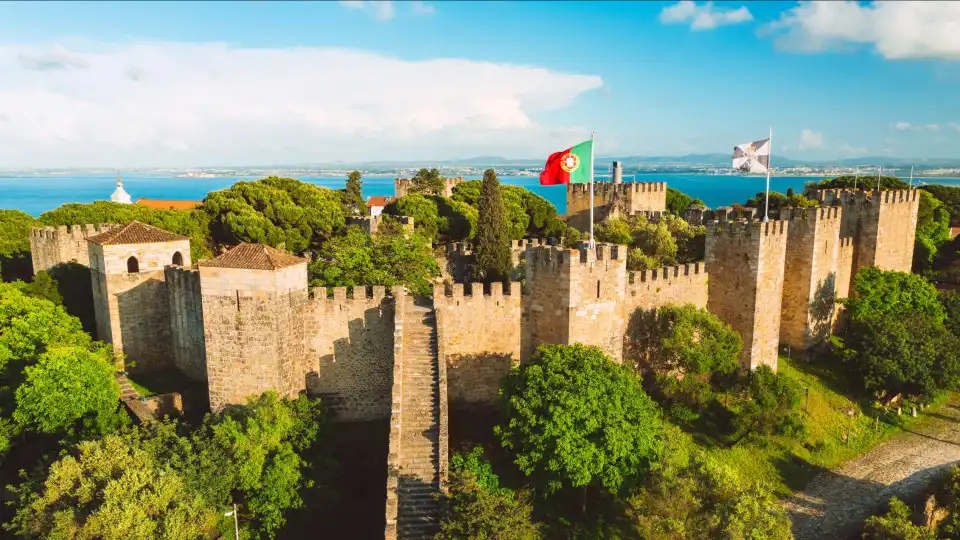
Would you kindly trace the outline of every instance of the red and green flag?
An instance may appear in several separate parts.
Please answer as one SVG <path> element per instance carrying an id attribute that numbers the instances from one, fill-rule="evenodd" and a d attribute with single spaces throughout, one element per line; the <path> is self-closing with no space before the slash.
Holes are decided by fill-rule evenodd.
<path id="1" fill-rule="evenodd" d="M 540 176 L 540 185 L 551 185 L 577 183 L 587 183 L 591 181 L 591 173 L 593 169 L 593 140 L 588 140 L 565 150 L 554 153 L 548 157 L 544 170 Z"/>

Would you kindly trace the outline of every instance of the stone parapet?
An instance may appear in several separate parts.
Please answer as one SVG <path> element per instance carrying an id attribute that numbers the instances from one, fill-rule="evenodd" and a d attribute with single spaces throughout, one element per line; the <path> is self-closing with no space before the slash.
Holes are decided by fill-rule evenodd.
<path id="1" fill-rule="evenodd" d="M 115 224 L 56 226 L 30 228 L 29 237 L 34 274 L 62 263 L 74 262 L 86 266 L 90 266 L 87 244 L 86 239 L 120 226 Z"/>

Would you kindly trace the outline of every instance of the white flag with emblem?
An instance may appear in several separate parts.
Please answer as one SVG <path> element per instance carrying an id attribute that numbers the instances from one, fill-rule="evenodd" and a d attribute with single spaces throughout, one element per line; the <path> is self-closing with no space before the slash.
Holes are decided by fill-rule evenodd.
<path id="1" fill-rule="evenodd" d="M 736 146 L 733 155 L 733 168 L 742 172 L 755 173 L 764 173 L 768 172 L 770 160 L 770 138 Z"/>

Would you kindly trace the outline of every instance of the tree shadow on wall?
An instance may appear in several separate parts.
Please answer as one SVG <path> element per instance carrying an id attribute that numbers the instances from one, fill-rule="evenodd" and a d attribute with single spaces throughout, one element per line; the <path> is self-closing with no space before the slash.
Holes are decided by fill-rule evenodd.
<path id="1" fill-rule="evenodd" d="M 87 266 L 74 262 L 69 262 L 56 265 L 48 269 L 48 273 L 57 283 L 58 289 L 62 297 L 64 307 L 68 313 L 80 319 L 84 330 L 98 340 L 103 338 L 97 335 L 94 302 L 90 270 Z"/>
<path id="2" fill-rule="evenodd" d="M 632 366 L 639 373 L 651 370 L 650 360 L 652 351 L 656 348 L 654 343 L 657 339 L 657 333 L 653 331 L 659 324 L 656 309 L 648 309 L 638 308 L 631 313 L 627 322 L 626 331 L 624 335 L 623 359 L 625 364 Z"/>
<path id="3" fill-rule="evenodd" d="M 116 295 L 117 300 L 121 338 L 124 355 L 135 364 L 127 367 L 131 372 L 146 373 L 174 366 L 170 337 L 168 300 L 166 292 L 166 283 L 155 275 L 147 276 L 136 275 L 137 279 L 145 277 L 143 281 Z"/>
<path id="4" fill-rule="evenodd" d="M 0 281 L 5 282 L 12 282 L 17 280 L 30 281 L 34 273 L 33 271 L 31 254 L 28 252 L 24 253 L 18 253 L 7 256 L 0 256 Z"/>
<path id="5" fill-rule="evenodd" d="M 812 338 L 817 342 L 822 342 L 829 338 L 831 332 L 834 315 L 836 307 L 836 276 L 835 272 L 831 272 L 824 280 L 821 280 L 813 297 L 810 302 L 809 306 L 812 325 Z"/>
<path id="6" fill-rule="evenodd" d="M 336 339 L 333 344 L 333 353 L 321 356 L 318 361 L 317 372 L 309 372 L 306 376 L 306 386 L 309 395 L 319 397 L 335 416 L 350 416 L 353 409 L 359 414 L 374 415 L 389 419 L 392 395 L 393 373 L 393 309 L 373 307 L 364 311 L 363 317 L 347 321 L 347 337 Z"/>

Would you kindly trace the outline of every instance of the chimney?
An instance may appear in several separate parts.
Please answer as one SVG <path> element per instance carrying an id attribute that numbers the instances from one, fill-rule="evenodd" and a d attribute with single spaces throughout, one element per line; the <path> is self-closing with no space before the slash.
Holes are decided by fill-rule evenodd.
<path id="1" fill-rule="evenodd" d="M 622 166 L 621 162 L 617 161 L 613 161 L 612 168 L 613 166 L 613 172 L 612 176 L 613 178 L 613 182 L 616 184 L 622 183 Z"/>

